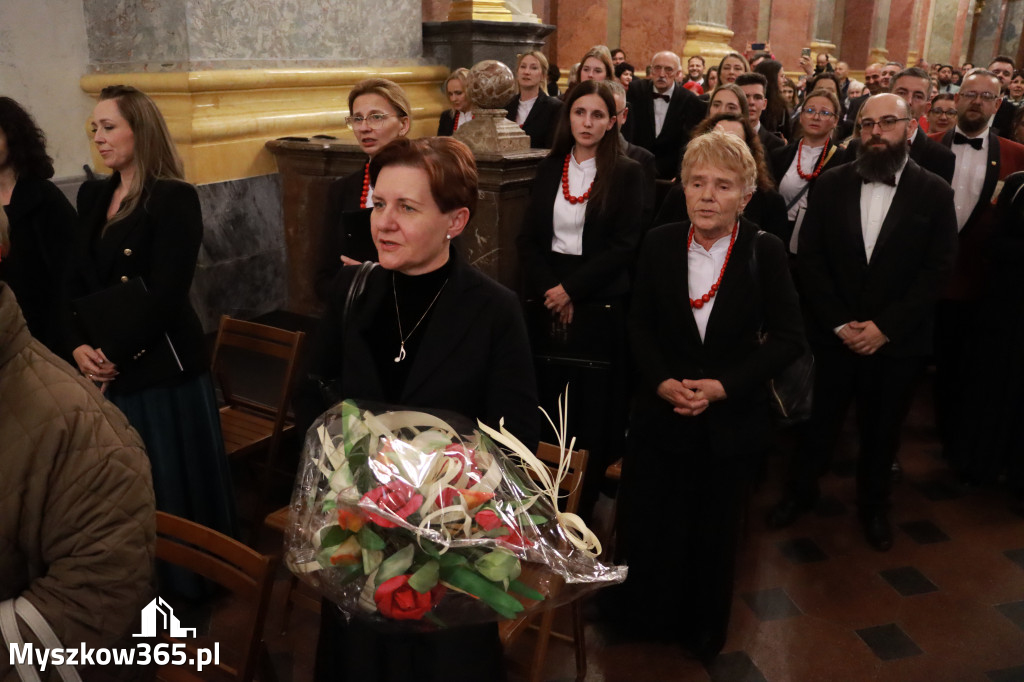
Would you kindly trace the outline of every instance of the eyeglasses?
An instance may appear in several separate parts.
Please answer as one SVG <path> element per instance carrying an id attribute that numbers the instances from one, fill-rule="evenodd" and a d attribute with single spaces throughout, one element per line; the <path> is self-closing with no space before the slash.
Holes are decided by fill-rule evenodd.
<path id="1" fill-rule="evenodd" d="M 860 124 L 861 128 L 867 130 L 873 130 L 876 125 L 884 132 L 888 132 L 894 128 L 898 122 L 905 121 L 910 121 L 909 117 L 900 118 L 889 116 L 876 121 L 872 119 L 861 119 Z"/>
<path id="2" fill-rule="evenodd" d="M 964 92 L 962 91 L 958 93 L 961 98 L 972 101 L 980 97 L 984 102 L 991 102 L 999 96 L 991 92 L 974 92 L 976 91 Z"/>
<path id="3" fill-rule="evenodd" d="M 370 129 L 375 130 L 381 129 L 387 119 L 397 115 L 391 114 L 375 113 L 365 117 L 359 116 L 348 116 L 345 120 L 346 124 L 349 128 L 354 130 L 365 123 Z"/>
<path id="4" fill-rule="evenodd" d="M 938 116 L 955 117 L 958 115 L 958 111 L 955 109 L 940 109 L 932 108 L 929 112 Z"/>
<path id="5" fill-rule="evenodd" d="M 812 118 L 818 117 L 827 120 L 836 115 L 835 113 L 827 110 L 819 110 L 811 107 L 802 109 L 802 113 Z"/>

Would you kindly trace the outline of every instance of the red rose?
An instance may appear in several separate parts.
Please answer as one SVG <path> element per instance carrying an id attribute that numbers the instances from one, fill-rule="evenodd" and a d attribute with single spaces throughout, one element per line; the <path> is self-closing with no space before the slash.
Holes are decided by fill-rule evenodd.
<path id="1" fill-rule="evenodd" d="M 397 620 L 419 620 L 445 595 L 445 587 L 439 583 L 427 593 L 420 593 L 408 585 L 409 575 L 399 575 L 386 581 L 379 586 L 374 594 L 374 599 L 378 609 L 383 616 Z"/>
<path id="2" fill-rule="evenodd" d="M 475 523 L 486 532 L 498 528 L 504 527 L 509 531 L 507 535 L 502 535 L 495 538 L 499 543 L 503 543 L 512 547 L 523 548 L 534 544 L 523 536 L 519 527 L 507 525 L 496 512 L 490 509 L 483 509 L 474 516 Z"/>
<path id="3" fill-rule="evenodd" d="M 423 496 L 412 486 L 398 479 L 391 479 L 389 482 L 370 491 L 361 498 L 360 505 L 369 519 L 378 525 L 385 528 L 393 528 L 399 526 L 396 523 L 367 509 L 374 505 L 378 508 L 392 513 L 401 518 L 405 519 L 420 508 L 423 502 Z"/>
<path id="4" fill-rule="evenodd" d="M 481 528 L 486 531 L 490 531 L 503 525 L 502 519 L 491 509 L 485 509 L 480 511 L 475 515 L 474 519 Z"/>

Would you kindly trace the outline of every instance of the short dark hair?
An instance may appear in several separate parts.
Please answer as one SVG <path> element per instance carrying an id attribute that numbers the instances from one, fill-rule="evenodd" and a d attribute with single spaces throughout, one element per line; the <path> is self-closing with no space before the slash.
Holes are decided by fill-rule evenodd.
<path id="1" fill-rule="evenodd" d="M 29 113 L 11 97 L 0 97 L 0 128 L 6 137 L 8 149 L 8 161 L 18 175 L 40 179 L 49 179 L 54 175 L 53 160 L 46 152 L 46 138 Z"/>
<path id="2" fill-rule="evenodd" d="M 933 105 L 937 102 L 941 100 L 946 100 L 955 101 L 955 97 L 953 93 L 939 93 L 931 99 L 931 105 Z"/>
<path id="3" fill-rule="evenodd" d="M 767 91 L 768 80 L 763 74 L 756 72 L 748 72 L 739 75 L 735 80 L 735 84 L 739 86 L 750 85 L 760 85 Z"/>
<path id="4" fill-rule="evenodd" d="M 893 84 L 902 77 L 910 77 L 922 79 L 930 81 L 931 77 L 925 70 L 918 67 L 909 67 L 904 69 L 895 75 L 892 80 Z"/>
<path id="5" fill-rule="evenodd" d="M 687 65 L 689 61 L 693 59 L 697 59 L 701 62 L 702 66 L 706 66 L 705 58 L 701 55 L 694 55 L 688 58 L 687 59 Z"/>
<path id="6" fill-rule="evenodd" d="M 636 72 L 635 67 L 627 62 L 622 62 L 614 67 L 614 73 L 616 78 L 619 78 L 625 71 L 629 71 L 635 74 Z"/>
<path id="7" fill-rule="evenodd" d="M 467 208 L 472 216 L 476 208 L 478 197 L 478 174 L 473 154 L 465 144 L 451 137 L 432 137 L 413 139 L 400 137 L 387 144 L 371 161 L 369 170 L 371 184 L 375 184 L 381 170 L 388 166 L 400 166 L 422 169 L 427 173 L 432 197 L 443 214 L 463 207 Z"/>
<path id="8" fill-rule="evenodd" d="M 610 54 L 613 58 L 617 53 L 622 53 L 625 58 L 626 54 L 622 48 L 618 48 L 613 49 Z"/>
<path id="9" fill-rule="evenodd" d="M 1016 70 L 1016 65 L 1015 61 L 1012 57 L 1005 55 L 998 55 L 990 61 L 988 66 L 991 68 L 992 64 L 999 62 L 1000 63 L 1006 63 L 1010 64 L 1012 70 Z"/>

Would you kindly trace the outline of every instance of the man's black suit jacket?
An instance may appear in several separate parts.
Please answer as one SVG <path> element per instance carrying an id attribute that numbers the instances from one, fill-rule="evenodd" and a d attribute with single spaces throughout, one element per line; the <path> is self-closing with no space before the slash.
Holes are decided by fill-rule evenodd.
<path id="1" fill-rule="evenodd" d="M 560 114 L 563 104 L 559 99 L 540 92 L 537 99 L 522 126 L 523 131 L 529 135 L 531 142 L 531 148 L 550 149 L 559 123 Z M 515 122 L 517 117 L 520 98 L 517 94 L 506 106 L 507 119 Z"/>
<path id="2" fill-rule="evenodd" d="M 644 174 L 643 195 L 643 213 L 641 217 L 641 229 L 645 231 L 650 227 L 654 216 L 655 202 L 655 183 L 657 171 L 655 157 L 650 151 L 628 142 L 624 137 L 620 137 L 620 144 L 626 156 L 640 164 Z"/>
<path id="3" fill-rule="evenodd" d="M 758 137 L 761 142 L 766 159 L 770 152 L 785 146 L 786 142 L 779 136 L 770 132 L 766 127 L 762 125 L 757 132 Z"/>
<path id="4" fill-rule="evenodd" d="M 805 306 L 809 312 L 808 337 L 824 347 L 839 347 L 841 342 L 833 329 L 851 321 L 872 321 L 890 340 L 877 352 L 893 357 L 921 357 L 931 352 L 933 337 L 932 325 L 935 304 L 955 261 L 957 230 L 952 188 L 942 179 L 908 159 L 877 238 L 870 263 L 865 256 L 860 207 L 862 182 L 853 164 L 847 164 L 821 174 L 805 215 L 799 239 L 798 266 Z"/>
<path id="5" fill-rule="evenodd" d="M 955 169 L 956 157 L 950 149 L 928 137 L 923 131 L 918 131 L 910 146 L 909 153 L 910 158 L 923 168 L 938 175 L 951 184 Z M 846 156 L 851 161 L 855 159 L 860 145 L 860 138 L 853 138 L 847 147 Z"/>
<path id="6" fill-rule="evenodd" d="M 682 158 L 692 128 L 702 120 L 706 113 L 706 106 L 691 92 L 677 84 L 674 88 L 660 135 L 655 135 L 654 100 L 654 86 L 652 81 L 645 79 L 633 79 L 627 93 L 630 112 L 624 132 L 627 140 L 652 152 L 656 160 L 658 179 L 671 179 L 678 176 Z"/>

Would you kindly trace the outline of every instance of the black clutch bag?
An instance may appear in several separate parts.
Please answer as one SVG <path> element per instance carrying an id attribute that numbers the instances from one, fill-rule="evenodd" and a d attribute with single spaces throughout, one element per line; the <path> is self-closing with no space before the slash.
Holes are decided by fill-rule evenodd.
<path id="1" fill-rule="evenodd" d="M 148 304 L 149 293 L 142 278 L 134 278 L 128 281 L 72 301 L 72 309 L 79 324 L 94 348 L 100 348 L 115 364 L 122 366 L 130 361 L 143 362 L 152 368 L 160 368 L 159 373 L 168 379 L 185 371 L 179 357 L 166 332 L 153 341 L 138 341 L 139 335 L 138 325 Z"/>

